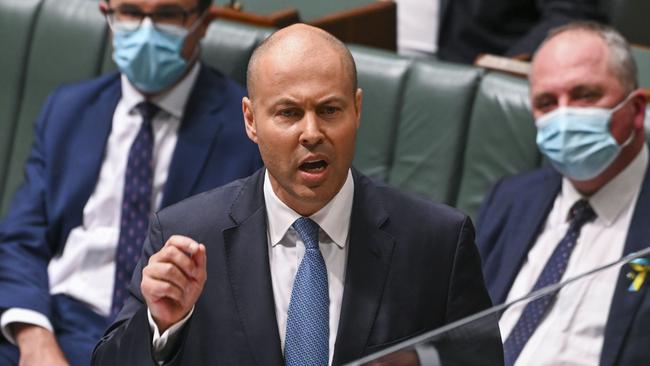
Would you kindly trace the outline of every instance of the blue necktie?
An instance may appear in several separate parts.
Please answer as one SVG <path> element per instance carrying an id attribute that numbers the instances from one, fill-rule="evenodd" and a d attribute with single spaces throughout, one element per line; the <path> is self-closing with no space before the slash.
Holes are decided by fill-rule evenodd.
<path id="1" fill-rule="evenodd" d="M 298 233 L 305 245 L 305 254 L 299 266 L 293 287 L 287 317 L 285 344 L 285 366 L 307 366 L 328 365 L 329 359 L 329 300 L 327 270 L 324 260 L 320 251 L 318 238 L 319 226 L 309 218 L 301 217 L 295 221 L 292 226 Z"/>
<path id="2" fill-rule="evenodd" d="M 148 217 L 150 213 L 152 195 L 153 163 L 152 153 L 153 149 L 153 142 L 152 119 L 159 110 L 158 106 L 146 101 L 138 104 L 135 108 L 142 117 L 142 125 L 135 139 L 130 148 L 125 176 L 121 213 L 119 238 L 116 253 L 116 262 L 115 279 L 111 312 L 111 317 L 115 317 L 122 307 L 128 295 L 128 284 L 141 253 L 142 245 L 146 235 Z"/>
<path id="3" fill-rule="evenodd" d="M 572 207 L 569 214 L 570 222 L 568 230 L 553 252 L 533 287 L 532 291 L 536 291 L 547 286 L 558 283 L 561 279 L 566 269 L 570 257 L 584 224 L 595 219 L 597 215 L 586 200 L 579 200 Z M 510 334 L 504 343 L 505 366 L 510 366 L 514 364 L 525 345 L 554 303 L 556 293 L 546 295 L 530 302 L 526 305 L 521 315 Z"/>

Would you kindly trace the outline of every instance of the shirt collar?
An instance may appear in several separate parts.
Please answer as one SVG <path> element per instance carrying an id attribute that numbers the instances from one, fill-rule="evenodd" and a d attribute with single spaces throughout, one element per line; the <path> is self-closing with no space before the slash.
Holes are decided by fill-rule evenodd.
<path id="1" fill-rule="evenodd" d="M 625 208 L 629 207 L 640 191 L 641 185 L 645 175 L 648 163 L 648 148 L 645 143 L 640 152 L 628 166 L 624 169 L 615 177 L 588 199 L 590 204 L 598 216 L 598 219 L 602 219 L 606 226 L 613 224 Z M 562 208 L 562 212 L 568 212 L 574 203 L 584 197 L 575 188 L 567 178 L 563 178 L 562 187 L 562 195 L 566 197 L 565 201 L 565 207 Z"/>
<path id="2" fill-rule="evenodd" d="M 164 93 L 151 98 L 151 101 L 164 111 L 177 118 L 181 119 L 191 90 L 197 80 L 200 69 L 200 62 L 195 62 L 190 71 L 183 79 L 170 89 Z M 125 104 L 129 113 L 134 113 L 134 109 L 136 105 L 145 100 L 145 98 L 133 85 L 123 73 L 121 77 L 122 93 L 122 100 Z"/>
<path id="3" fill-rule="evenodd" d="M 346 244 L 349 231 L 350 222 L 354 192 L 354 182 L 350 169 L 345 182 L 339 191 L 328 204 L 309 217 L 320 226 L 320 227 L 338 247 L 343 248 Z M 279 199 L 273 190 L 270 182 L 268 170 L 266 170 L 264 180 L 264 193 L 267 215 L 268 230 L 272 246 L 276 246 L 280 242 L 295 220 L 301 216 Z"/>

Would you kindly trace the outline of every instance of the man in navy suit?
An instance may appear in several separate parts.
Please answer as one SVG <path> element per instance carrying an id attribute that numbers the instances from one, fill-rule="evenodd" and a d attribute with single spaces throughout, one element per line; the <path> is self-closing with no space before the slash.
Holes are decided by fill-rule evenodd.
<path id="1" fill-rule="evenodd" d="M 473 225 L 465 215 L 450 208 L 400 193 L 395 189 L 376 184 L 351 167 L 363 93 L 357 88 L 355 63 L 346 47 L 327 32 L 300 23 L 277 32 L 255 49 L 248 68 L 248 96 L 242 103 L 248 137 L 257 144 L 266 167 L 248 178 L 196 196 L 159 212 L 152 219 L 144 253 L 131 285 L 132 295 L 117 320 L 97 347 L 92 358 L 95 365 L 155 365 L 154 361 L 182 365 L 215 364 L 228 365 L 323 365 L 345 363 L 491 306 L 483 282 L 478 254 L 473 241 Z M 496 321 L 486 326 L 486 335 L 471 351 L 491 364 L 501 364 L 502 352 Z"/>
<path id="2" fill-rule="evenodd" d="M 214 16 L 209 12 L 210 0 L 112 0 L 99 3 L 113 32 L 114 58 L 121 72 L 57 89 L 50 95 L 36 124 L 35 142 L 25 167 L 25 181 L 16 194 L 9 212 L 0 229 L 0 307 L 3 338 L 0 344 L 0 364 L 45 365 L 88 365 L 94 345 L 122 306 L 131 273 L 140 254 L 150 212 L 192 195 L 249 175 L 261 166 L 259 152 L 246 137 L 239 105 L 245 93 L 243 88 L 199 61 L 199 42 Z"/>
<path id="3" fill-rule="evenodd" d="M 613 29 L 593 23 L 576 23 L 554 30 L 534 57 L 530 78 L 531 104 L 537 127 L 537 145 L 553 166 L 499 181 L 486 198 L 479 213 L 477 240 L 482 257 L 487 286 L 493 301 L 500 304 L 521 297 L 534 290 L 580 274 L 646 247 L 650 236 L 650 179 L 648 175 L 648 151 L 644 132 L 645 100 L 637 85 L 636 66 L 627 42 Z M 500 319 L 506 364 L 531 365 L 569 364 L 574 365 L 629 365 L 650 363 L 648 340 L 650 325 L 650 297 L 647 283 L 637 290 L 631 288 L 627 274 L 634 271 L 626 265 L 598 273 L 561 290 L 557 295 L 508 309 Z"/>

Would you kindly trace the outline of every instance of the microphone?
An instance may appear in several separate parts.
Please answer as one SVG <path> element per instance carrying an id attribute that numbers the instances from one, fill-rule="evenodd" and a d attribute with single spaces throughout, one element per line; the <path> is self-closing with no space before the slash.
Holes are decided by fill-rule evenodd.
<path id="1" fill-rule="evenodd" d="M 482 341 L 499 335 L 494 334 L 495 325 L 504 311 L 513 306 L 523 306 L 527 303 L 545 296 L 552 296 L 565 287 L 612 268 L 628 264 L 632 271 L 627 275 L 631 282 L 628 291 L 638 291 L 643 286 L 650 269 L 650 244 L 645 249 L 626 255 L 615 261 L 599 266 L 580 274 L 530 293 L 507 303 L 499 304 L 475 314 L 448 324 L 442 327 L 414 337 L 345 365 L 348 366 L 400 365 L 411 366 L 436 366 L 485 364 L 485 354 L 471 351 Z"/>

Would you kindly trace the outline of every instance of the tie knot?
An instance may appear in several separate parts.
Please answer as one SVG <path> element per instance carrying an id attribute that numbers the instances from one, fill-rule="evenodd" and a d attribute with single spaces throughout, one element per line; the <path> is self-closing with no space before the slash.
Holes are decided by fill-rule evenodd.
<path id="1" fill-rule="evenodd" d="M 144 121 L 148 121 L 150 122 L 160 109 L 158 106 L 153 103 L 149 101 L 145 101 L 138 103 L 135 107 L 136 111 L 142 116 Z"/>
<path id="2" fill-rule="evenodd" d="M 318 241 L 319 227 L 317 223 L 306 217 L 300 217 L 291 225 L 298 233 L 300 237 L 305 244 L 306 249 L 318 249 Z"/>
<path id="3" fill-rule="evenodd" d="M 573 205 L 570 211 L 569 216 L 571 222 L 575 222 L 581 225 L 587 222 L 594 220 L 597 216 L 597 215 L 587 200 L 583 199 L 580 199 Z"/>

